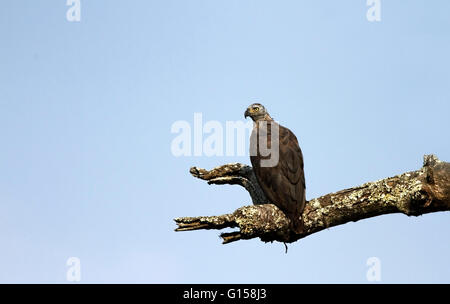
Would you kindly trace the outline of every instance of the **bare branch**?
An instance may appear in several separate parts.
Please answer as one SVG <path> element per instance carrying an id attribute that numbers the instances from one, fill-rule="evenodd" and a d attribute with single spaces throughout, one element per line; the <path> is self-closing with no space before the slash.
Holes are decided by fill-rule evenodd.
<path id="1" fill-rule="evenodd" d="M 203 229 L 218 229 L 239 227 L 239 231 L 221 234 L 224 243 L 229 243 L 234 241 L 259 237 L 263 241 L 293 242 L 306 236 L 324 229 L 354 221 L 389 213 L 401 213 L 415 216 L 432 212 L 445 211 L 450 211 L 450 163 L 442 162 L 433 155 L 425 155 L 424 160 L 424 166 L 419 170 L 372 182 L 366 183 L 360 186 L 325 195 L 307 202 L 303 215 L 305 226 L 305 233 L 298 235 L 289 230 L 289 221 L 281 210 L 274 205 L 269 203 L 257 182 L 251 167 L 243 164 L 231 164 L 220 166 L 209 171 L 193 167 L 190 171 L 193 176 L 208 181 L 208 184 L 235 184 L 243 186 L 249 193 L 255 205 L 241 207 L 231 214 L 217 216 L 197 217 L 185 217 L 174 219 L 178 226 L 177 231 L 185 231 Z"/>
<path id="2" fill-rule="evenodd" d="M 262 204 L 269 203 L 262 190 L 259 186 L 251 166 L 238 163 L 231 163 L 233 164 L 228 164 L 217 167 L 209 171 L 201 168 L 193 167 L 190 169 L 190 173 L 195 177 L 208 181 L 208 184 L 215 184 L 222 185 L 224 184 L 239 185 L 245 188 L 249 193 L 252 199 L 253 204 Z"/>

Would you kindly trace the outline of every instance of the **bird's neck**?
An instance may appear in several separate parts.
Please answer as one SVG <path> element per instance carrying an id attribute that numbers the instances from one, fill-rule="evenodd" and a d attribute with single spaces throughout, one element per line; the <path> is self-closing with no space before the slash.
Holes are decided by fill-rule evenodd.
<path id="1" fill-rule="evenodd" d="M 263 115 L 265 116 L 259 117 L 254 121 L 256 125 L 258 122 L 267 121 L 273 121 L 272 117 L 268 114 Z"/>

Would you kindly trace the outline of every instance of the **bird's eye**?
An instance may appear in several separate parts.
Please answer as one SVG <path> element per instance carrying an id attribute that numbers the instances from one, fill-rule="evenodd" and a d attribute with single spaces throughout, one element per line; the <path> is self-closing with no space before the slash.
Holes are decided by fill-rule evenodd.
<path id="1" fill-rule="evenodd" d="M 254 112 L 258 112 L 259 110 L 258 106 L 257 108 L 256 106 L 254 109 Z"/>

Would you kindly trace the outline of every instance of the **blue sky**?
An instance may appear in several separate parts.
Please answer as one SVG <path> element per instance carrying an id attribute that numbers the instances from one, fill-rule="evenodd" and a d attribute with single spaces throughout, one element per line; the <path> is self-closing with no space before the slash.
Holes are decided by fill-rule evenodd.
<path id="1" fill-rule="evenodd" d="M 450 103 L 450 25 L 448 1 L 381 0 L 381 22 L 368 22 L 366 1 L 272 1 L 226 0 L 105 1 L 81 0 L 81 22 L 66 21 L 66 1 L 41 1 L 5 0 L 0 8 L 0 189 L 0 283 L 65 283 L 68 257 L 81 259 L 81 283 L 322 283 L 366 283 L 367 259 L 374 256 L 381 260 L 382 283 L 449 282 L 450 273 L 449 212 L 413 217 L 397 214 L 372 218 L 322 231 L 290 245 L 287 255 L 281 243 L 265 244 L 256 239 L 222 246 L 217 231 L 173 233 L 175 217 L 224 214 L 252 202 L 244 189 L 234 186 L 211 186 L 188 175 L 191 165 L 209 168 L 229 162 L 249 162 L 248 157 L 173 157 L 170 147 L 175 135 L 170 132 L 173 122 L 180 120 L 193 121 L 194 112 L 202 112 L 204 120 L 231 121 L 241 120 L 246 107 L 255 101 L 265 104 L 273 117 L 296 133 L 305 157 L 307 199 L 419 168 L 424 154 L 434 153 L 443 160 L 450 161 L 449 121 Z"/>

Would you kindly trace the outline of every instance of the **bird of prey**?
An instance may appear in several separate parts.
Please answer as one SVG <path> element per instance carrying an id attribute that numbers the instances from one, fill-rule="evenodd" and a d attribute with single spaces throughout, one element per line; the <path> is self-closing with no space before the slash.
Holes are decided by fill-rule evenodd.
<path id="1" fill-rule="evenodd" d="M 247 108 L 244 115 L 245 118 L 250 117 L 254 121 L 253 130 L 250 139 L 250 159 L 259 185 L 268 199 L 270 201 L 286 214 L 291 223 L 291 228 L 295 233 L 300 234 L 304 231 L 302 216 L 306 201 L 305 196 L 305 184 L 303 156 L 296 137 L 289 129 L 280 125 L 273 120 L 263 105 L 258 103 L 254 103 Z M 274 158 L 275 162 L 267 161 L 270 157 Z M 278 144 L 274 139 L 278 139 Z M 266 152 L 270 150 L 270 155 Z"/>

